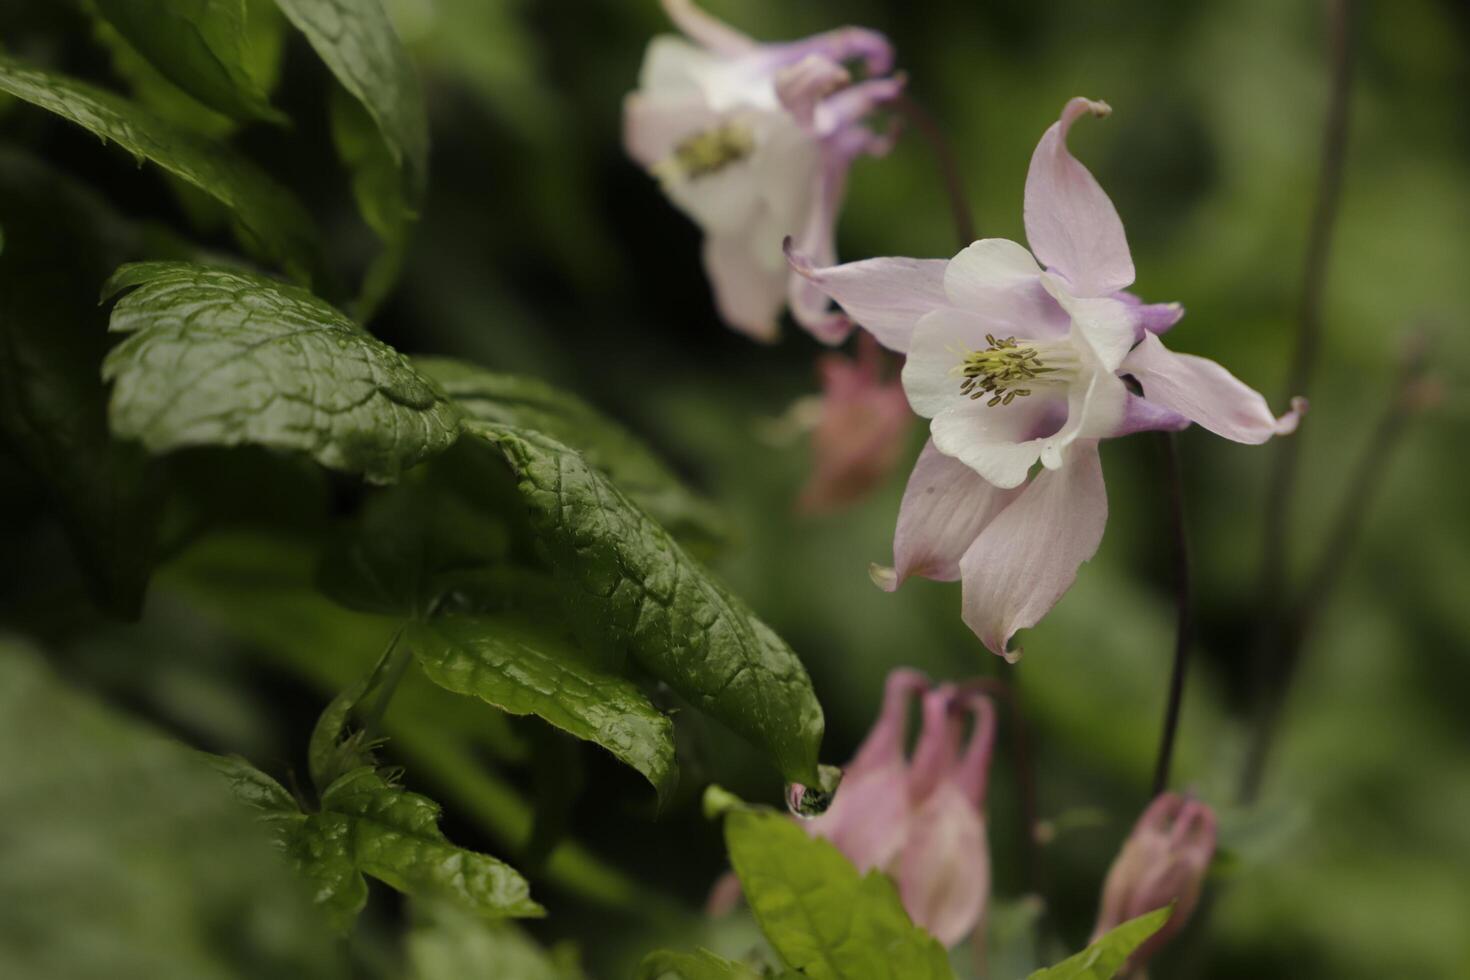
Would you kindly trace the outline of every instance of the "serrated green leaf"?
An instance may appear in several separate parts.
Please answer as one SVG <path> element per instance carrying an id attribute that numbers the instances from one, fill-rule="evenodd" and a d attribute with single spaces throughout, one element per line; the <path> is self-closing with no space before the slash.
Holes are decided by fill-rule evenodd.
<path id="1" fill-rule="evenodd" d="M 0 636 L 0 869 L 0 977 L 82 980 L 156 980 L 160 978 L 337 978 L 347 973 L 320 916 L 269 840 L 196 752 L 70 688 L 53 674 L 38 653 Z"/>
<path id="2" fill-rule="evenodd" d="M 428 130 L 419 80 L 412 64 L 379 0 L 276 0 L 281 10 L 305 37 L 342 86 L 360 102 L 375 121 L 393 161 L 403 173 L 408 201 L 420 200 L 427 175 Z"/>
<path id="3" fill-rule="evenodd" d="M 159 117 L 125 98 L 62 75 L 32 68 L 0 55 L 0 89 L 50 111 L 131 152 L 136 158 L 149 160 L 216 199 L 229 208 L 243 244 L 266 261 L 279 265 L 296 278 L 307 279 L 318 264 L 317 235 L 311 219 L 291 193 L 245 158 L 223 144 Z"/>
<path id="4" fill-rule="evenodd" d="M 113 440 L 107 426 L 106 392 L 97 375 L 109 345 L 104 316 L 90 297 L 110 270 L 143 248 L 143 232 L 119 218 L 99 198 L 32 159 L 0 152 L 0 216 L 9 237 L 0 267 L 0 439 L 47 486 L 92 594 L 100 607 L 119 618 L 135 618 L 153 563 L 163 492 L 159 469 L 137 446 Z"/>
<path id="5" fill-rule="evenodd" d="M 1168 906 L 1143 915 L 1123 923 L 1105 934 L 1084 950 L 1054 966 L 1031 973 L 1027 980 L 1110 980 L 1125 963 L 1130 955 L 1163 926 L 1172 913 L 1174 907 Z"/>
<path id="6" fill-rule="evenodd" d="M 409 980 L 494 980 L 583 980 L 583 974 L 577 963 L 575 950 L 565 946 L 547 952 L 513 922 L 474 917 L 447 903 L 414 902 L 414 922 L 406 941 Z"/>
<path id="7" fill-rule="evenodd" d="M 760 980 L 762 975 L 743 963 L 726 959 L 704 949 L 698 949 L 692 954 L 663 950 L 650 953 L 640 964 L 635 980 Z"/>
<path id="8" fill-rule="evenodd" d="M 206 106 L 233 118 L 285 122 L 285 116 L 271 107 L 265 92 L 251 73 L 246 0 L 172 0 L 164 5 L 150 0 L 93 0 L 96 11 L 168 80 Z"/>
<path id="9" fill-rule="evenodd" d="M 401 631 L 395 633 L 382 654 L 367 675 L 350 685 L 333 699 L 319 717 L 308 742 L 308 768 L 318 793 L 324 793 L 327 788 L 348 772 L 375 765 L 374 746 L 370 734 L 364 731 L 349 734 L 347 730 L 351 715 L 367 698 L 382 689 L 385 683 L 396 685 L 404 666 L 402 657 L 393 658 L 402 636 Z"/>
<path id="10" fill-rule="evenodd" d="M 731 860 L 748 902 L 769 942 L 791 968 L 804 976 L 834 980 L 950 980 L 953 976 L 943 945 L 910 922 L 892 882 L 879 871 L 863 876 L 830 842 L 809 836 L 795 821 L 785 815 L 749 808 L 734 808 L 725 813 L 725 837 Z"/>
<path id="11" fill-rule="evenodd" d="M 355 868 L 409 894 L 453 900 L 475 913 L 492 917 L 537 917 L 545 914 L 543 908 L 529 897 L 529 885 L 517 871 L 495 858 L 456 847 L 445 838 L 438 827 L 440 809 L 433 801 L 395 786 L 376 770 L 365 767 L 343 776 L 322 795 L 322 811 L 310 819 L 321 822 L 328 836 L 335 837 L 340 826 L 348 826 L 348 851 Z"/>
<path id="12" fill-rule="evenodd" d="M 821 782 L 816 763 L 823 730 L 822 713 L 803 665 L 787 645 L 654 522 L 576 452 L 540 433 L 470 421 L 464 431 L 498 446 L 516 474 L 533 525 L 557 577 L 564 583 L 574 627 L 589 646 L 632 655 L 640 665 L 698 707 L 766 751 L 786 780 L 814 784 Z"/>
<path id="13" fill-rule="evenodd" d="M 407 640 L 430 680 L 456 693 L 477 697 L 512 714 L 532 714 L 582 740 L 595 742 L 644 775 L 664 800 L 678 782 L 672 724 L 633 683 L 596 666 L 572 644 L 545 627 L 517 617 L 482 615 L 438 618 L 409 626 Z"/>
<path id="14" fill-rule="evenodd" d="M 647 513 L 682 540 L 710 551 L 727 537 L 726 525 L 715 507 L 691 492 L 643 442 L 622 426 L 576 396 L 531 377 L 492 372 L 461 361 L 445 358 L 414 358 L 415 367 L 439 383 L 470 419 L 542 432 L 580 452 L 589 463 L 605 475 Z"/>
<path id="15" fill-rule="evenodd" d="M 130 334 L 104 361 L 104 379 L 114 382 L 110 414 L 113 431 L 158 453 L 191 445 L 249 443 L 309 453 L 326 467 L 359 473 L 373 482 L 391 482 L 409 467 L 451 445 L 458 434 L 457 412 L 431 382 L 418 375 L 402 355 L 365 333 L 341 313 L 303 289 L 247 273 L 180 263 L 142 263 L 121 267 L 106 287 L 108 295 L 132 288 L 113 308 L 111 330 Z"/>

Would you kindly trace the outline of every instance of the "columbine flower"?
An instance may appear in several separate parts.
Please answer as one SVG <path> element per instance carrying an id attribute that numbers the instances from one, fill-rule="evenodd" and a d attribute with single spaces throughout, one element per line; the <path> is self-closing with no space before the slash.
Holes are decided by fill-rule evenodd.
<path id="1" fill-rule="evenodd" d="M 825 295 L 788 269 L 781 252 L 782 238 L 793 235 L 803 251 L 821 263 L 835 262 L 834 228 L 850 165 L 858 155 L 887 153 L 892 138 L 869 129 L 862 121 L 875 106 L 897 96 L 903 79 L 881 77 L 892 69 L 892 48 L 884 37 L 866 29 L 844 28 L 791 43 L 761 44 L 707 15 L 687 0 L 663 0 L 666 12 L 688 39 L 661 35 L 649 45 L 638 88 L 625 103 L 625 144 L 629 155 L 660 179 L 667 196 L 705 230 L 704 260 L 720 314 L 731 326 L 760 340 L 775 339 L 779 312 L 788 301 L 794 317 L 822 341 L 836 344 L 852 329 L 846 318 L 829 313 Z M 844 62 L 860 62 L 869 78 L 854 83 Z"/>
<path id="2" fill-rule="evenodd" d="M 1096 552 L 1108 510 L 1097 445 L 1099 439 L 1150 429 L 1181 429 L 1191 422 L 1238 442 L 1257 443 L 1294 430 L 1302 404 L 1277 420 L 1262 397 L 1210 360 L 1169 352 L 1158 338 L 1183 315 L 1178 304 L 1147 304 L 1125 291 L 1135 277 L 1122 223 L 1109 198 L 1065 145 L 1069 128 L 1082 114 L 1108 115 L 1108 105 L 1074 97 L 1042 138 L 1033 155 L 1025 189 L 1024 218 L 1031 250 L 1001 238 L 976 241 L 949 261 L 884 258 L 822 268 L 792 243 L 787 246 L 790 263 L 887 347 L 909 355 L 901 377 L 912 409 L 930 420 L 930 438 L 908 483 L 895 534 L 895 567 L 873 570 L 878 585 L 893 590 L 909 575 L 964 582 L 964 619 L 991 651 L 1015 659 L 1009 645 L 1015 631 L 1035 625 L 1073 583 L 1078 567 Z"/>
<path id="3" fill-rule="evenodd" d="M 903 389 L 896 375 L 890 379 L 883 379 L 886 355 L 870 336 L 860 336 L 855 359 L 836 353 L 825 355 L 817 362 L 824 389 L 812 435 L 813 473 L 798 499 L 798 509 L 808 513 L 826 512 L 857 501 L 886 479 L 898 463 L 912 419 Z"/>
<path id="4" fill-rule="evenodd" d="M 1133 954 L 1123 972 L 1139 970 L 1154 954 L 1184 927 L 1197 903 L 1216 844 L 1216 817 L 1206 804 L 1166 792 L 1154 800 L 1139 819 L 1106 878 L 1099 915 L 1092 940 L 1128 920 L 1175 902 L 1174 910 L 1166 924 Z"/>
<path id="5" fill-rule="evenodd" d="M 862 871 L 877 868 L 893 874 L 909 917 L 949 947 L 959 943 L 982 921 L 988 900 L 990 868 L 983 806 L 995 733 L 994 710 L 988 698 L 946 684 L 928 691 L 925 677 L 908 669 L 889 674 L 881 715 L 846 771 L 829 810 L 806 825 L 810 833 L 830 840 Z M 922 693 L 922 728 L 911 759 L 905 756 L 906 723 L 911 700 Z M 963 715 L 973 716 L 973 731 L 966 746 L 961 746 Z"/>

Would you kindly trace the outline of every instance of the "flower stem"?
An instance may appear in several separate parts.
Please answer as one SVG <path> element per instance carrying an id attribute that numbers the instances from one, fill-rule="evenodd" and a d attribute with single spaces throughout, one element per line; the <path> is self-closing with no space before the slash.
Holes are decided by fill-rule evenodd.
<path id="1" fill-rule="evenodd" d="M 383 664 L 384 679 L 371 706 L 362 713 L 362 728 L 367 738 L 371 739 L 378 733 L 391 701 L 412 659 L 411 649 L 408 645 L 399 643 L 406 627 L 400 627 L 393 635 L 380 659 Z"/>
<path id="2" fill-rule="evenodd" d="M 1046 883 L 1045 870 L 1039 836 L 1040 823 L 1035 766 L 1030 744 L 1029 731 L 1016 689 L 1018 667 L 1012 664 L 1009 669 L 1010 681 L 989 677 L 976 677 L 964 683 L 968 686 L 975 687 L 1004 701 L 1010 720 L 1012 748 L 1024 830 L 1026 862 L 1031 891 L 1038 896 L 1044 896 Z"/>
<path id="3" fill-rule="evenodd" d="M 1321 308 L 1332 238 L 1339 203 L 1346 150 L 1352 77 L 1352 39 L 1356 0 L 1333 0 L 1329 12 L 1328 31 L 1332 70 L 1328 111 L 1324 129 L 1317 193 L 1310 228 L 1298 306 L 1296 346 L 1288 374 L 1286 397 L 1308 396 L 1319 355 L 1322 331 Z M 1287 592 L 1292 503 L 1299 465 L 1302 436 L 1300 432 L 1277 443 L 1268 480 L 1265 509 L 1260 602 L 1261 616 L 1254 659 L 1255 698 L 1259 706 L 1285 697 L 1273 688 L 1290 685 L 1291 674 L 1276 670 L 1274 637 L 1280 633 L 1286 608 L 1282 598 Z"/>
<path id="4" fill-rule="evenodd" d="M 976 239 L 976 229 L 957 156 L 951 143 L 937 120 L 905 91 L 892 102 L 893 107 L 908 120 L 928 143 L 935 154 L 952 213 L 959 247 L 963 249 Z"/>
<path id="5" fill-rule="evenodd" d="M 1177 731 L 1180 719 L 1192 641 L 1192 608 L 1190 554 L 1185 514 L 1184 492 L 1177 434 L 1173 432 L 1163 432 L 1159 439 L 1169 496 L 1169 518 L 1172 543 L 1173 572 L 1177 613 L 1174 654 L 1168 695 L 1154 776 L 1151 798 L 1155 798 L 1168 788 Z"/>

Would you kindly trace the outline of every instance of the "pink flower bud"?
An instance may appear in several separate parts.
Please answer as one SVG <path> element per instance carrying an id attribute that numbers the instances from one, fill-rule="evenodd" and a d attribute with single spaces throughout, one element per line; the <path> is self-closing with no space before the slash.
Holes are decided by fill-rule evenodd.
<path id="1" fill-rule="evenodd" d="M 1124 922 L 1174 902 L 1174 911 L 1167 923 L 1133 954 L 1125 970 L 1139 970 L 1154 954 L 1185 926 L 1197 903 L 1216 844 L 1216 819 L 1209 805 L 1174 793 L 1163 793 L 1144 811 L 1107 875 L 1093 940 Z"/>

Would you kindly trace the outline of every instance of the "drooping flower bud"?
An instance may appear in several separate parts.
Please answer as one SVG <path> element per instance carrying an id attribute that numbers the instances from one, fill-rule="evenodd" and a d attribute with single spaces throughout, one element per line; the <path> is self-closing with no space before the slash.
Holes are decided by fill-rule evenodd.
<path id="1" fill-rule="evenodd" d="M 899 377 L 883 378 L 885 353 L 868 334 L 859 336 L 856 359 L 839 354 L 827 354 L 817 362 L 824 390 L 812 438 L 813 471 L 797 501 L 798 510 L 807 513 L 825 513 L 860 500 L 887 478 L 897 464 L 913 419 Z"/>
<path id="2" fill-rule="evenodd" d="M 1185 926 L 1199 899 L 1207 870 L 1216 847 L 1216 819 L 1209 805 L 1174 793 L 1164 793 L 1154 800 L 1139 819 L 1106 877 L 1102 900 L 1093 940 L 1124 922 L 1174 902 L 1174 911 L 1167 923 L 1135 952 L 1127 964 L 1126 971 L 1140 970 L 1153 955 Z"/>

